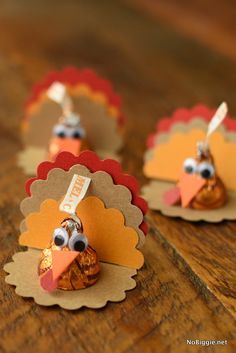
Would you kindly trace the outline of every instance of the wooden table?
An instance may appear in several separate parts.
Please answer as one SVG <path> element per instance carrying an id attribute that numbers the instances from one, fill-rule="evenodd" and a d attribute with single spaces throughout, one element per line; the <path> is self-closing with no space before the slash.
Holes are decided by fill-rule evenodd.
<path id="1" fill-rule="evenodd" d="M 1 262 L 0 291 L 0 352 L 95 353 L 144 353 L 235 352 L 236 323 L 236 222 L 224 222 L 214 225 L 203 223 L 192 224 L 187 222 L 162 216 L 158 213 L 150 212 L 148 218 L 151 228 L 144 250 L 146 264 L 137 277 L 137 288 L 127 294 L 127 300 L 118 304 L 109 303 L 104 309 L 94 311 L 86 309 L 76 312 L 70 312 L 57 308 L 38 307 L 31 299 L 24 299 L 16 295 L 13 288 L 5 284 L 3 266 L 20 247 L 17 242 L 19 234 L 18 226 L 22 217 L 19 210 L 19 204 L 24 195 L 24 184 L 26 177 L 15 164 L 15 155 L 21 146 L 19 128 L 23 103 L 33 83 L 49 70 L 71 64 L 81 67 L 88 66 L 95 68 L 99 73 L 113 81 L 116 88 L 123 96 L 124 108 L 127 118 L 123 156 L 125 170 L 137 176 L 143 185 L 146 181 L 142 174 L 142 158 L 147 134 L 153 130 L 157 119 L 181 106 L 189 107 L 200 101 L 213 106 L 218 105 L 223 99 L 227 100 L 232 115 L 236 113 L 235 89 L 236 85 L 235 48 L 231 39 L 235 39 L 234 4 L 228 0 L 216 11 L 218 18 L 201 8 L 195 14 L 193 1 L 189 7 L 181 0 L 182 8 L 177 6 L 177 1 L 161 1 L 163 12 L 150 1 L 144 2 L 140 0 L 137 9 L 134 1 L 89 0 L 85 1 L 44 1 L 14 0 L 0 3 L 0 160 L 1 164 L 0 192 L 1 196 L 0 231 Z M 228 340 L 228 345 L 207 347 L 186 345 L 186 339 L 207 339 Z M 196 35 L 187 18 L 189 11 L 204 35 Z M 181 26 L 181 8 L 183 17 L 187 26 Z M 217 5 L 211 0 L 212 10 Z M 220 33 L 219 42 L 215 33 Z"/>

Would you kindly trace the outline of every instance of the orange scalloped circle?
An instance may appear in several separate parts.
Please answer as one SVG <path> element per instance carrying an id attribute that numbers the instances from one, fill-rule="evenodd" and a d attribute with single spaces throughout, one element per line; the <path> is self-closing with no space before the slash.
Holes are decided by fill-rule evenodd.
<path id="1" fill-rule="evenodd" d="M 141 268 L 144 262 L 143 254 L 135 248 L 138 242 L 138 235 L 134 229 L 124 225 L 124 216 L 119 210 L 111 208 L 106 210 L 102 201 L 98 197 L 91 196 L 81 201 L 76 210 L 83 224 L 84 232 L 87 236 L 90 244 L 96 251 L 100 261 L 111 263 L 137 269 Z M 49 244 L 54 229 L 58 227 L 63 219 L 70 215 L 59 210 L 59 204 L 56 200 L 47 199 L 42 204 L 39 212 L 30 214 L 26 219 L 27 228 L 28 230 L 20 235 L 19 244 L 34 248 L 43 249 Z"/>

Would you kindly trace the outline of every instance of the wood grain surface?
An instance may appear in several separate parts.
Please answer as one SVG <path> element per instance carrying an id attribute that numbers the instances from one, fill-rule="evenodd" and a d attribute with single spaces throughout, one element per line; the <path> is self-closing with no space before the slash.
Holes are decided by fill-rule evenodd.
<path id="1" fill-rule="evenodd" d="M 172 29 L 198 41 L 208 46 L 230 58 L 236 61 L 236 49 L 234 44 L 236 31 L 235 19 L 236 13 L 236 8 L 234 0 L 221 2 L 220 6 L 216 6 L 216 2 L 213 0 L 191 0 L 193 1 L 185 0 L 125 0 L 130 4 L 143 10 L 153 17 L 164 23 L 167 23 Z"/>
<path id="2" fill-rule="evenodd" d="M 234 58 L 200 38 L 196 39 L 183 30 L 177 32 L 166 22 L 151 16 L 125 1 L 93 0 L 46 1 L 14 0 L 0 2 L 0 177 L 0 263 L 0 353 L 30 352 L 111 353 L 144 353 L 235 352 L 236 322 L 236 260 L 236 222 L 225 222 L 215 225 L 203 223 L 195 224 L 165 217 L 153 212 L 149 212 L 150 233 L 144 248 L 146 264 L 137 277 L 137 288 L 129 293 L 125 301 L 118 304 L 108 304 L 106 308 L 94 311 L 86 309 L 76 312 L 68 312 L 64 309 L 39 307 L 30 299 L 24 299 L 16 295 L 13 288 L 5 283 L 3 266 L 20 247 L 17 241 L 19 234 L 18 226 L 22 218 L 18 206 L 24 195 L 24 184 L 26 177 L 15 163 L 15 154 L 21 147 L 19 127 L 23 111 L 23 103 L 32 85 L 50 69 L 59 69 L 68 64 L 93 67 L 100 74 L 112 80 L 117 91 L 122 94 L 127 121 L 125 136 L 125 145 L 122 152 L 124 169 L 137 176 L 143 185 L 146 181 L 142 173 L 142 157 L 145 150 L 146 135 L 152 131 L 158 118 L 169 114 L 179 106 L 191 106 L 201 101 L 212 106 L 218 105 L 223 99 L 227 100 L 232 115 L 236 115 L 235 87 L 236 77 Z M 232 15 L 226 0 L 218 14 L 221 18 L 219 29 L 227 42 L 227 32 L 234 33 L 234 29 L 223 26 Z M 227 345 L 206 347 L 186 345 L 186 339 L 227 340 Z M 201 13 L 198 7 L 197 14 Z"/>

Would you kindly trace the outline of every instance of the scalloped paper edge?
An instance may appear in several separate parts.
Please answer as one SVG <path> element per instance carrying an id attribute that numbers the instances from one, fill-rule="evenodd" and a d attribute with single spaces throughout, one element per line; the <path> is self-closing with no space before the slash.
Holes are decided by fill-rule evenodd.
<path id="1" fill-rule="evenodd" d="M 147 152 L 152 150 L 155 149 L 156 145 L 167 143 L 169 139 L 173 134 L 181 132 L 182 133 L 186 133 L 186 134 L 192 131 L 193 130 L 201 130 L 206 132 L 207 130 L 208 124 L 203 119 L 197 118 L 195 118 L 190 121 L 186 123 L 184 122 L 176 122 L 170 126 L 169 130 L 166 132 L 159 132 L 154 135 L 153 144 L 153 146 L 147 150 Z M 233 142 L 236 142 L 236 131 L 230 131 L 226 129 L 224 125 L 222 125 L 218 127 L 217 131 L 221 133 L 224 137 L 225 140 Z"/>
<path id="2" fill-rule="evenodd" d="M 115 208 L 123 214 L 125 221 L 125 225 L 134 229 L 137 233 L 139 238 L 138 246 L 139 248 L 145 243 L 145 235 L 139 227 L 143 220 L 143 215 L 141 209 L 131 203 L 132 197 L 130 190 L 126 186 L 114 184 L 112 177 L 108 173 L 101 171 L 91 173 L 88 168 L 82 165 L 74 165 L 69 171 L 65 171 L 62 169 L 53 169 L 49 172 L 46 180 L 37 180 L 32 185 L 32 195 L 24 199 L 20 204 L 21 211 L 25 217 L 34 212 L 38 212 L 41 204 L 44 200 L 49 198 L 54 199 L 57 201 L 64 196 L 67 188 L 66 184 L 69 184 L 71 179 L 74 174 L 77 174 L 91 178 L 92 182 L 91 187 L 88 191 L 86 197 L 91 196 L 95 196 L 101 199 L 104 203 L 106 208 Z M 59 185 L 65 185 L 64 190 L 59 194 Z M 25 231 L 25 223 L 21 223 L 21 231 Z"/>
<path id="3" fill-rule="evenodd" d="M 13 257 L 13 261 L 5 265 L 4 270 L 10 274 L 6 276 L 5 281 L 10 284 L 16 287 L 15 292 L 20 296 L 28 298 L 33 298 L 36 303 L 40 305 L 47 306 L 57 305 L 68 310 L 75 310 L 84 307 L 95 309 L 102 308 L 109 302 L 120 302 L 126 298 L 126 291 L 136 288 L 136 282 L 132 277 L 138 274 L 136 270 L 120 266 L 104 263 L 100 263 L 101 267 L 100 277 L 97 283 L 88 288 L 75 291 L 69 291 L 57 290 L 53 293 L 49 293 L 43 290 L 40 286 L 37 271 L 38 264 L 41 251 L 33 249 L 29 249 L 28 251 L 16 253 Z"/>
<path id="4" fill-rule="evenodd" d="M 193 130 L 200 130 L 207 131 L 207 123 L 201 119 L 194 118 L 189 122 L 188 123 L 182 122 L 175 122 L 174 124 L 170 126 L 170 128 L 168 132 L 158 132 L 154 137 L 153 144 L 154 144 L 152 148 L 147 149 L 144 155 L 144 162 L 148 161 L 152 159 L 154 154 L 155 148 L 157 145 L 166 144 L 173 134 L 178 133 L 182 133 L 187 134 L 191 132 Z M 218 131 L 219 132 L 223 135 L 225 140 L 227 141 L 234 142 L 236 143 L 236 132 L 229 131 L 225 129 L 225 126 L 221 125 L 223 126 L 219 126 Z"/>
<path id="5" fill-rule="evenodd" d="M 164 204 L 162 200 L 164 192 L 175 185 L 177 184 L 169 182 L 154 180 L 153 179 L 150 183 L 142 188 L 142 195 L 148 202 L 150 209 L 160 211 L 163 215 L 171 217 L 179 217 L 185 220 L 194 222 L 199 221 L 204 221 L 212 223 L 216 223 L 220 222 L 224 220 L 236 220 L 236 192 L 228 191 L 228 196 L 229 198 L 225 206 L 214 210 L 196 210 L 188 208 L 183 208 L 180 206 L 168 206 Z"/>
<path id="6" fill-rule="evenodd" d="M 161 132 L 156 135 L 155 136 L 155 142 L 154 140 L 155 145 L 164 143 L 168 141 L 170 135 L 171 135 L 177 132 L 182 132 L 187 133 L 194 129 L 201 129 L 207 133 L 208 123 L 201 119 L 194 118 L 189 122 L 187 124 L 183 122 L 177 122 L 173 124 L 172 124 L 168 132 Z M 218 132 L 222 133 L 227 141 L 231 141 L 235 142 L 236 140 L 236 131 L 230 131 L 226 129 L 224 125 L 220 125 L 217 129 Z"/>
<path id="7" fill-rule="evenodd" d="M 31 96 L 26 100 L 25 106 L 26 112 L 30 106 L 40 99 L 41 94 L 48 89 L 51 84 L 55 81 L 58 81 L 68 85 L 73 86 L 78 85 L 78 83 L 85 84 L 89 85 L 91 89 L 95 92 L 100 92 L 104 94 L 107 98 L 108 104 L 116 108 L 119 113 L 118 120 L 120 125 L 124 124 L 125 119 L 122 113 L 120 112 L 122 103 L 120 96 L 115 93 L 113 89 L 112 84 L 109 80 L 99 77 L 95 71 L 88 68 L 82 69 L 81 70 L 77 68 L 72 66 L 68 66 L 60 71 L 52 71 L 47 74 L 43 79 L 34 85 L 31 91 Z"/>
<path id="8" fill-rule="evenodd" d="M 207 122 L 209 122 L 216 110 L 208 107 L 200 103 L 190 108 L 180 108 L 176 109 L 170 117 L 164 117 L 159 120 L 156 125 L 155 132 L 150 134 L 147 139 L 147 147 L 151 149 L 154 145 L 154 140 L 157 133 L 164 132 L 168 132 L 172 125 L 177 122 L 189 123 L 189 121 L 195 118 L 201 118 Z M 234 119 L 228 114 L 224 120 L 223 124 L 227 130 L 231 130 L 236 132 L 236 119 Z"/>
<path id="9" fill-rule="evenodd" d="M 35 181 L 39 179 L 47 179 L 47 176 L 50 170 L 54 168 L 58 168 L 62 169 L 66 171 L 70 169 L 73 165 L 79 164 L 83 165 L 88 168 L 91 172 L 100 171 L 104 171 L 110 174 L 115 184 L 120 185 L 126 186 L 130 191 L 132 195 L 132 204 L 140 208 L 144 216 L 148 212 L 148 207 L 147 202 L 143 198 L 138 195 L 139 191 L 139 186 L 136 178 L 130 175 L 124 173 L 120 164 L 120 163 L 112 159 L 100 160 L 96 153 L 91 151 L 83 151 L 79 156 L 75 156 L 68 152 L 63 152 L 59 154 L 54 162 L 45 161 L 40 164 L 37 169 L 37 176 L 28 180 L 25 185 L 26 192 L 29 196 L 31 194 L 30 190 L 31 184 Z M 144 220 L 139 227 L 146 235 L 148 231 L 148 226 Z"/>

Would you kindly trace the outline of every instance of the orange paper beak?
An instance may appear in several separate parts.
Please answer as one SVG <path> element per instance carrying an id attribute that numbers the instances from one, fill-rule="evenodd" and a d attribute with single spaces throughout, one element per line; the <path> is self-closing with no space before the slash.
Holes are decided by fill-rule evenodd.
<path id="1" fill-rule="evenodd" d="M 72 154 L 77 155 L 80 153 L 81 145 L 82 142 L 81 139 L 66 138 L 54 137 L 52 138 L 51 139 L 49 145 L 49 158 L 50 160 L 54 160 L 59 153 L 65 151 L 71 152 Z"/>
<path id="2" fill-rule="evenodd" d="M 51 292 L 57 289 L 57 284 L 58 280 L 62 273 L 66 271 L 66 270 L 78 255 L 78 252 L 74 251 L 60 251 L 54 250 L 56 251 L 52 251 L 52 268 L 40 277 L 40 283 L 41 287 L 47 291 Z"/>
<path id="3" fill-rule="evenodd" d="M 206 183 L 206 180 L 202 178 L 196 174 L 191 174 L 183 173 L 177 185 L 178 186 L 180 190 L 181 200 L 182 207 L 187 207 L 191 201 L 197 194 L 202 188 Z"/>

